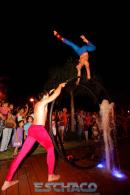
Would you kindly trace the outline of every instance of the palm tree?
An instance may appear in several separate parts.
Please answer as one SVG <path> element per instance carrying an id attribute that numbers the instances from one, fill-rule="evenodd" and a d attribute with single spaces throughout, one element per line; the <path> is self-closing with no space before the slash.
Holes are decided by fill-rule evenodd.
<path id="1" fill-rule="evenodd" d="M 76 67 L 76 59 L 71 57 L 70 57 L 64 65 L 60 67 L 55 67 L 51 69 L 49 75 L 50 73 L 49 78 L 45 85 L 44 86 L 45 89 L 49 89 L 57 87 L 55 86 L 62 82 L 69 81 L 67 80 L 72 81 L 72 78 L 76 77 L 77 73 L 77 71 L 75 67 Z M 75 128 L 74 123 L 74 115 L 75 111 L 74 106 L 74 85 L 70 82 L 69 82 L 65 91 L 67 95 L 68 93 L 70 96 L 71 101 L 70 102 L 71 106 L 70 104 L 71 112 L 71 131 L 75 131 L 74 126 Z"/>

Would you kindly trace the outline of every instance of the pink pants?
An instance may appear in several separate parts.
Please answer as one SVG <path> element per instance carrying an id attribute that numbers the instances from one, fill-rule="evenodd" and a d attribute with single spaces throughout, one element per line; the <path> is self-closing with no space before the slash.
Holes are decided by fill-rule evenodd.
<path id="1" fill-rule="evenodd" d="M 51 139 L 47 131 L 44 127 L 45 126 L 39 125 L 31 125 L 28 131 L 28 136 L 25 141 L 23 145 L 21 150 L 17 156 L 12 162 L 10 166 L 9 170 L 6 176 L 6 181 L 11 181 L 14 174 L 21 162 L 31 149 L 36 141 L 38 141 L 47 151 L 47 160 L 48 170 L 48 174 L 53 174 L 54 170 L 55 158 L 54 151 L 54 147 Z"/>

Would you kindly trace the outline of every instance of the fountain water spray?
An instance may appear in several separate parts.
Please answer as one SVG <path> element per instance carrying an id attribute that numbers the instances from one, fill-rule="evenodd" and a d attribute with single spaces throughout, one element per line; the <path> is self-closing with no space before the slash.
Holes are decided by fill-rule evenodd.
<path id="1" fill-rule="evenodd" d="M 114 156 L 113 158 L 114 152 L 113 153 L 114 148 L 113 141 L 111 136 L 111 132 L 113 128 L 115 125 L 114 118 L 114 114 L 113 110 L 114 103 L 112 103 L 110 104 L 108 100 L 104 99 L 101 104 L 100 107 L 101 126 L 101 128 L 103 132 L 103 136 L 105 147 L 105 154 L 106 164 L 106 168 L 109 172 L 113 167 L 114 162 Z"/>
<path id="2" fill-rule="evenodd" d="M 118 168 L 116 168 L 115 163 L 115 155 L 114 157 L 115 151 L 113 150 L 116 150 L 116 154 L 117 152 L 116 144 L 114 148 L 114 141 L 116 143 L 115 124 L 114 104 L 113 102 L 111 103 L 109 103 L 109 101 L 105 99 L 104 99 L 100 105 L 100 110 L 101 124 L 101 128 L 103 132 L 103 136 L 105 148 L 105 164 L 104 166 L 104 162 L 97 165 L 98 168 L 104 168 L 104 167 L 108 170 L 106 171 L 112 172 L 112 175 L 120 179 L 125 178 L 127 177 L 121 172 L 120 167 L 119 161 L 118 157 L 116 160 L 118 161 Z M 112 136 L 112 129 L 113 131 L 113 139 Z"/>

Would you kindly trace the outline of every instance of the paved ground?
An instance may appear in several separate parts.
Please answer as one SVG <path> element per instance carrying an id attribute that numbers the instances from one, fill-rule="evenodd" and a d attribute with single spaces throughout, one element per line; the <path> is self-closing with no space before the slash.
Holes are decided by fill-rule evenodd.
<path id="1" fill-rule="evenodd" d="M 14 148 L 11 146 L 9 146 L 7 151 L 1 152 L 0 153 L 0 160 L 4 160 L 11 159 L 13 158 L 13 154 Z M 64 147 L 67 149 L 80 147 L 82 146 L 86 146 L 85 140 L 84 142 L 84 140 L 81 142 L 76 141 L 66 142 L 64 143 Z M 31 152 L 32 156 L 33 155 L 41 153 L 46 153 L 45 149 L 43 147 L 36 143 L 34 147 Z M 92 141 L 91 141 L 86 144 L 88 145 L 90 145 Z"/>
<path id="2" fill-rule="evenodd" d="M 109 173 L 107 173 L 105 169 L 99 169 L 94 166 L 90 169 L 82 168 L 77 168 L 66 161 L 62 158 L 58 158 L 56 165 L 56 173 L 60 174 L 61 176 L 60 182 L 64 182 L 64 185 L 66 185 L 70 182 L 75 182 L 79 187 L 83 181 L 89 183 L 93 182 L 97 185 L 97 189 L 95 193 L 79 192 L 71 192 L 72 188 L 68 189 L 69 190 L 67 193 L 67 188 L 64 188 L 64 192 L 55 192 L 49 188 L 49 192 L 39 192 L 35 192 L 36 188 L 34 184 L 36 182 L 44 182 L 41 187 L 41 191 L 44 189 L 44 183 L 47 182 L 47 173 L 46 154 L 44 153 L 28 156 L 21 165 L 15 174 L 14 179 L 19 179 L 19 184 L 12 187 L 2 194 L 10 195 L 14 195 L 47 194 L 73 194 L 78 195 L 82 194 L 109 195 L 114 195 L 116 194 L 121 195 L 125 195 L 130 194 L 130 161 L 129 157 L 130 145 L 130 140 L 120 140 L 119 145 L 119 151 L 120 165 L 121 171 L 128 177 L 123 180 L 115 178 Z M 11 160 L 1 160 L 0 163 L 1 164 L 0 169 L 0 185 L 2 185 L 5 176 L 9 167 Z M 72 149 L 67 151 L 68 154 L 71 154 L 77 157 L 80 157 L 84 155 L 87 149 L 83 147 L 78 148 Z M 77 161 L 77 165 L 84 166 L 92 163 L 95 161 L 91 161 L 88 157 L 88 159 L 84 159 Z"/>

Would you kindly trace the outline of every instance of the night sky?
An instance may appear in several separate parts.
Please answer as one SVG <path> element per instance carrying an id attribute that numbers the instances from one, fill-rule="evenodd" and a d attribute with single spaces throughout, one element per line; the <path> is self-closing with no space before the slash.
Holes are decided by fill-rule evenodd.
<path id="1" fill-rule="evenodd" d="M 97 47 L 93 60 L 94 64 L 91 65 L 94 70 L 101 79 L 105 88 L 111 91 L 129 94 L 129 79 L 127 50 L 124 51 L 124 47 L 123 43 L 127 41 L 124 35 L 125 25 L 122 23 L 118 24 L 118 17 L 109 18 L 102 15 L 99 18 L 98 11 L 93 10 L 93 14 L 91 9 L 87 10 L 88 9 L 62 10 L 57 8 L 52 11 L 48 10 L 46 14 L 41 10 L 35 12 L 35 10 L 31 11 L 25 10 L 24 13 L 19 11 L 8 13 L 8 10 L 1 14 L 1 22 L 0 26 L 1 30 L 0 41 L 0 76 L 4 76 L 7 77 L 9 99 L 13 100 L 19 98 L 24 98 L 39 93 L 42 89 L 47 79 L 51 67 L 62 66 L 70 56 L 76 56 L 72 49 L 57 40 L 53 35 L 53 29 L 57 30 L 63 36 L 73 41 L 79 45 L 83 44 L 80 38 L 80 34 L 85 34 L 88 39 L 94 43 Z M 124 30 L 123 31 L 119 31 L 121 25 Z M 116 25 L 112 28 L 111 23 Z"/>

